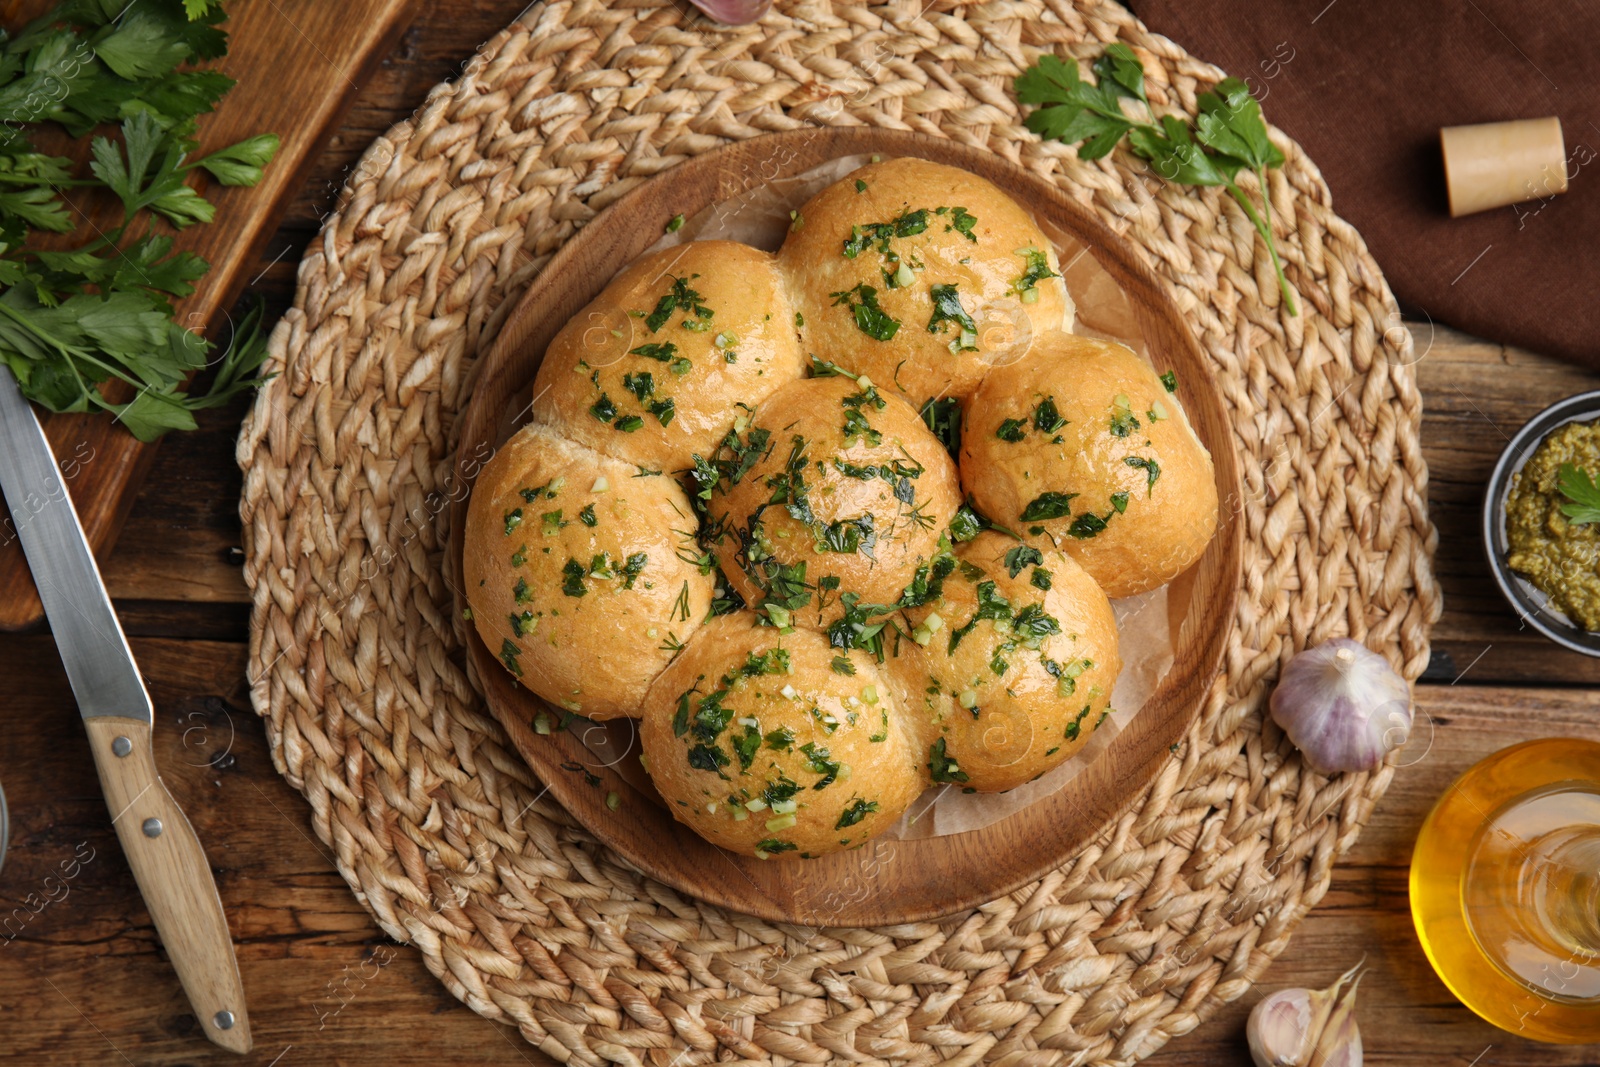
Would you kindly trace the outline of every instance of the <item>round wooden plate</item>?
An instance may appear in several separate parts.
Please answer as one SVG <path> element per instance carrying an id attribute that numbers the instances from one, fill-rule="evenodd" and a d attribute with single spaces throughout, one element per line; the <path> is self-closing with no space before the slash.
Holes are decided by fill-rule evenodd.
<path id="1" fill-rule="evenodd" d="M 1185 385 L 1184 408 L 1213 458 L 1221 510 L 1219 530 L 1204 556 L 1170 587 L 1170 612 L 1178 625 L 1172 666 L 1146 704 L 1090 766 L 1058 792 L 979 831 L 928 838 L 871 842 L 862 848 L 805 861 L 763 861 L 722 851 L 673 819 L 639 767 L 635 752 L 602 761 L 583 742 L 584 719 L 544 736 L 531 727 L 540 710 L 558 722 L 565 716 L 516 683 L 475 635 L 466 642 L 489 708 L 554 798 L 597 839 L 645 873 L 688 895 L 769 920 L 816 926 L 871 926 L 928 920 L 990 901 L 1058 867 L 1143 795 L 1191 721 L 1215 676 L 1233 616 L 1240 574 L 1242 528 L 1233 505 L 1239 498 L 1231 430 L 1201 349 L 1160 283 L 1123 240 L 1052 185 L 983 150 L 915 134 L 859 128 L 809 128 L 754 138 L 703 154 L 639 185 L 601 213 L 555 255 L 513 311 L 477 370 L 478 380 L 462 423 L 456 475 L 466 485 L 525 414 L 528 392 L 550 340 L 617 273 L 659 239 L 668 220 L 729 200 L 760 182 L 795 176 L 835 159 L 852 155 L 913 156 L 961 167 L 994 182 L 1039 217 L 1080 240 L 1126 293 L 1157 371 L 1173 370 Z M 466 494 L 455 494 L 448 557 L 458 608 L 466 606 L 459 580 Z M 613 812 L 605 800 L 613 791 L 621 802 Z"/>

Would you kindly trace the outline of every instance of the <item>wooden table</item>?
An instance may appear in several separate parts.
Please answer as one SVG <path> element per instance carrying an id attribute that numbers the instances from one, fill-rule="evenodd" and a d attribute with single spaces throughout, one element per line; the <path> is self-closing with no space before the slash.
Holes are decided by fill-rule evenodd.
<path id="1" fill-rule="evenodd" d="M 248 602 L 239 569 L 238 476 L 231 457 L 242 404 L 203 419 L 199 432 L 169 437 L 106 572 L 109 585 L 157 705 L 157 762 L 206 845 L 234 928 L 257 1041 L 248 1063 L 264 1065 L 544 1064 L 513 1030 L 483 1020 L 447 994 L 412 951 L 383 937 L 338 875 L 329 850 L 310 836 L 307 806 L 275 773 L 243 685 Z M 1456 1003 L 1433 975 L 1415 939 L 1407 907 L 1407 864 L 1414 835 L 1427 808 L 1451 779 L 1478 758 L 1517 740 L 1554 735 L 1600 737 L 1600 662 L 1562 651 L 1519 626 L 1490 583 L 1476 532 L 1480 489 L 1505 438 L 1547 402 L 1600 385 L 1600 376 L 1423 324 L 1414 325 L 1426 409 L 1424 437 L 1446 606 L 1419 698 L 1419 740 L 1358 845 L 1335 871 L 1332 888 L 1262 986 L 1323 985 L 1365 953 L 1369 964 L 1359 1012 L 1370 1064 L 1581 1064 L 1595 1061 L 1593 1051 L 1537 1045 L 1493 1030 Z M 49 635 L 0 636 L 0 678 L 8 681 L 9 728 L 0 738 L 0 765 L 14 820 L 10 854 L 0 877 L 0 923 L 0 1064 L 228 1064 L 241 1062 L 205 1042 L 161 950 L 113 835 L 69 689 Z M 372 138 L 403 116 L 518 10 L 517 0 L 436 0 L 369 84 L 264 256 L 258 285 L 276 315 L 292 298 L 295 264 L 335 199 L 341 177 Z M 1249 1063 L 1241 1032 L 1253 994 L 1148 1062 L 1224 1067 Z M 65 883 L 58 871 L 90 856 Z"/>

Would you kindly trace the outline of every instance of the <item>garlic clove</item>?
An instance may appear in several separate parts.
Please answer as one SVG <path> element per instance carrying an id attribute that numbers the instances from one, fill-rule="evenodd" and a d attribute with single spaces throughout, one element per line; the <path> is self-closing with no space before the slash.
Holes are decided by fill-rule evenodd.
<path id="1" fill-rule="evenodd" d="M 1363 1067 L 1363 1047 L 1360 1032 L 1354 1016 L 1354 1003 L 1361 976 L 1357 976 L 1335 1005 L 1317 1041 L 1308 1067 Z"/>
<path id="2" fill-rule="evenodd" d="M 1260 1000 L 1249 1015 L 1246 1036 L 1255 1067 L 1362 1067 L 1362 1045 L 1354 1014 L 1355 992 L 1364 958 L 1326 989 L 1289 988 L 1277 991 Z"/>
<path id="3" fill-rule="evenodd" d="M 1283 729 L 1313 769 L 1324 774 L 1375 769 L 1392 750 L 1405 742 L 1413 721 L 1410 687 L 1382 656 L 1347 638 L 1337 638 L 1295 654 L 1284 668 L 1270 699 L 1271 718 Z"/>
<path id="4" fill-rule="evenodd" d="M 1247 1040 L 1254 1063 L 1259 1067 L 1297 1067 L 1308 1064 L 1318 1027 L 1315 1021 L 1316 1008 L 1311 991 L 1294 988 L 1281 990 L 1268 995 L 1252 1009 L 1247 1027 Z"/>

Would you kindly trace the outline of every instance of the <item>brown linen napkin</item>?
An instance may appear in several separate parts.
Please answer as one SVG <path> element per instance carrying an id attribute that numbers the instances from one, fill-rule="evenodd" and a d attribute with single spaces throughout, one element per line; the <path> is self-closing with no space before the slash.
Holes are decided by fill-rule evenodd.
<path id="1" fill-rule="evenodd" d="M 1335 210 L 1359 229 L 1408 314 L 1448 324 L 1474 334 L 1600 368 L 1600 0 L 1126 0 L 1148 27 L 1249 83 L 1268 120 L 1296 139 L 1322 171 L 1332 191 Z M 1438 138 L 1440 127 L 1553 115 L 1561 118 L 1568 160 L 1568 193 L 1453 220 L 1449 217 Z"/>

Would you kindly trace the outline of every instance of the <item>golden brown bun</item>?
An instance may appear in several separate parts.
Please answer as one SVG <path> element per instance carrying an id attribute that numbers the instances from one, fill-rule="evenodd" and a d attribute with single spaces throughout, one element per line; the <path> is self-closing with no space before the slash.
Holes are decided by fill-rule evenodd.
<path id="1" fill-rule="evenodd" d="M 955 782 L 981 792 L 1007 790 L 1026 783 L 1070 758 L 1103 719 L 1120 666 L 1116 622 L 1106 595 L 1080 566 L 1054 548 L 1037 549 L 992 531 L 956 548 L 958 567 L 943 580 L 940 595 L 924 606 L 908 610 L 916 643 L 901 642 L 901 656 L 891 662 L 900 696 L 923 743 L 933 781 Z"/>
<path id="2" fill-rule="evenodd" d="M 1219 507 L 1211 458 L 1191 428 L 1176 398 L 1138 355 L 1120 344 L 1063 334 L 1039 338 L 1026 360 L 994 370 L 964 407 L 961 474 L 968 497 L 982 514 L 1042 547 L 1055 543 L 1075 558 L 1113 599 L 1136 594 L 1165 584 L 1199 558 L 1215 532 Z M 1064 424 L 1046 431 L 1038 428 L 1039 407 L 1049 399 Z"/>
<path id="3" fill-rule="evenodd" d="M 991 366 L 1013 361 L 1037 332 L 1071 328 L 1073 312 L 1052 244 L 1023 209 L 991 183 L 966 171 L 913 158 L 903 158 L 865 166 L 818 194 L 800 210 L 801 226 L 792 228 L 779 254 L 803 321 L 803 350 L 899 390 L 919 407 L 930 398 L 967 396 Z M 880 340 L 859 326 L 854 308 L 867 298 L 858 285 L 872 287 L 878 308 L 899 324 L 891 340 Z M 963 348 L 958 320 L 942 319 L 935 324 L 934 287 L 951 286 L 974 329 Z M 1038 295 L 1031 304 L 1023 302 L 1017 288 L 1029 271 L 1028 248 L 1044 255 L 1051 276 L 1032 283 Z M 921 232 L 873 240 L 873 224 L 906 231 L 926 222 Z M 899 276 L 902 263 L 910 270 L 909 285 L 892 287 L 884 275 Z M 843 303 L 833 294 L 853 292 Z"/>
<path id="4" fill-rule="evenodd" d="M 553 703 L 595 719 L 636 715 L 650 682 L 668 665 L 675 642 L 687 641 L 709 610 L 714 580 L 679 556 L 699 554 L 694 545 L 695 518 L 683 490 L 668 476 L 638 477 L 635 466 L 601 456 L 534 423 L 518 433 L 484 466 L 471 496 L 464 535 L 463 574 L 472 617 L 481 638 L 524 686 Z"/>
<path id="5" fill-rule="evenodd" d="M 843 376 L 799 380 L 782 388 L 757 409 L 748 434 L 770 433 L 760 459 L 732 486 L 725 479 L 709 500 L 711 543 L 726 576 L 751 607 L 759 607 L 784 569 L 805 565 L 804 581 L 815 589 L 826 578 L 838 578 L 838 587 L 826 599 L 836 609 L 843 593 L 854 593 L 865 603 L 894 604 L 919 567 L 934 557 L 942 534 L 960 503 L 958 474 L 948 453 L 904 400 Z M 829 621 L 816 596 L 793 620 L 816 625 Z M 810 520 L 795 516 L 810 509 Z"/>
<path id="6" fill-rule="evenodd" d="M 776 858 L 816 856 L 857 845 L 891 826 L 925 785 L 917 770 L 915 750 L 886 680 L 866 652 L 836 650 L 817 632 L 799 629 L 785 636 L 771 626 L 758 626 L 755 613 L 743 611 L 710 620 L 650 689 L 641 730 L 642 749 L 650 776 L 676 818 L 713 843 L 742 854 Z M 847 658 L 855 673 L 842 675 L 832 667 L 838 657 Z"/>
<path id="7" fill-rule="evenodd" d="M 804 365 L 795 330 L 795 315 L 771 254 L 733 241 L 688 242 L 644 257 L 624 271 L 566 325 L 549 346 L 535 382 L 533 416 L 579 442 L 617 458 L 669 473 L 688 467 L 694 453 L 709 457 L 740 414 L 739 403 L 752 408 L 779 386 L 800 377 Z M 682 304 L 652 320 L 663 298 L 680 295 Z"/>

